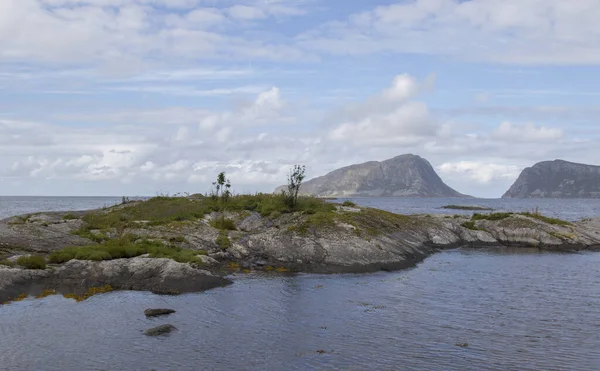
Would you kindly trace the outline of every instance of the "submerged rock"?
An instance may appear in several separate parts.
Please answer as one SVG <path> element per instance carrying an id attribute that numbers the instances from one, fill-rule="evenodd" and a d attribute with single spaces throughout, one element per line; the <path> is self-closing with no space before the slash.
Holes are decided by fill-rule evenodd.
<path id="1" fill-rule="evenodd" d="M 154 317 L 166 315 L 174 313 L 176 313 L 176 311 L 171 309 L 145 309 L 144 313 L 146 317 Z"/>
<path id="2" fill-rule="evenodd" d="M 169 324 L 165 324 L 154 328 L 149 329 L 144 332 L 145 335 L 150 336 L 157 336 L 164 335 L 170 333 L 174 330 L 176 330 L 176 329 L 173 325 Z"/>

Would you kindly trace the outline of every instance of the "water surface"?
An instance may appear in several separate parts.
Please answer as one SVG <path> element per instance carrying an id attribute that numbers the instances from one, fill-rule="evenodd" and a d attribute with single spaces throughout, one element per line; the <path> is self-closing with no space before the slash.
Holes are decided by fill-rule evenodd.
<path id="1" fill-rule="evenodd" d="M 540 253 L 535 250 L 493 250 L 453 250 L 434 255 L 415 268 L 399 272 L 356 275 L 240 276 L 232 286 L 197 294 L 168 297 L 136 292 L 121 292 L 98 296 L 80 304 L 57 296 L 36 301 L 32 299 L 0 307 L 0 368 L 16 370 L 390 370 L 600 370 L 600 253 L 560 254 Z M 143 329 L 170 322 L 180 330 L 164 338 L 147 338 L 142 333 Z M 153 320 L 144 318 L 143 310 L 149 307 L 169 307 L 179 311 L 170 317 Z"/>

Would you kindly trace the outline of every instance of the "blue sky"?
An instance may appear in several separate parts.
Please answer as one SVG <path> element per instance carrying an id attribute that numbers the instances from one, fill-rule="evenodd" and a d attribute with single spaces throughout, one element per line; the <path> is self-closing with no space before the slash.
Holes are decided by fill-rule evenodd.
<path id="1" fill-rule="evenodd" d="M 228 172 L 237 192 L 269 191 L 283 182 L 293 164 L 306 164 L 309 177 L 321 175 L 338 167 L 371 160 L 382 160 L 404 153 L 416 153 L 428 159 L 447 183 L 461 192 L 483 197 L 500 197 L 524 168 L 542 160 L 562 159 L 599 165 L 599 140 L 596 127 L 600 114 L 600 35 L 595 15 L 600 14 L 600 1 L 518 0 L 406 0 L 402 1 L 240 0 L 10 0 L 0 2 L 0 195 L 151 195 L 161 192 L 206 192 L 218 171 Z"/>

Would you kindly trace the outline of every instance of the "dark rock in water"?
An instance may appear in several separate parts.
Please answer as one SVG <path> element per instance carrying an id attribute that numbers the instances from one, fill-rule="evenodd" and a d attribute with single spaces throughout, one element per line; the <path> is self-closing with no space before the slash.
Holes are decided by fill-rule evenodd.
<path id="1" fill-rule="evenodd" d="M 384 197 L 388 196 L 397 197 L 467 197 L 454 190 L 444 183 L 427 160 L 416 155 L 406 154 L 381 162 L 374 161 L 353 165 L 336 170 L 325 175 L 306 182 L 301 186 L 300 193 L 322 197 Z M 279 193 L 287 188 L 283 186 L 276 189 L 275 193 Z"/>
<path id="2" fill-rule="evenodd" d="M 149 329 L 144 332 L 145 335 L 150 336 L 158 336 L 167 334 L 177 329 L 172 325 L 170 324 L 165 324 L 167 325 L 163 325 L 153 328 Z"/>
<path id="3" fill-rule="evenodd" d="M 600 166 L 596 166 L 569 162 L 561 160 L 540 162 L 529 168 L 524 169 L 517 180 L 503 196 L 503 198 L 600 198 Z"/>
<path id="4" fill-rule="evenodd" d="M 176 313 L 176 311 L 171 309 L 146 309 L 144 312 L 144 314 L 148 317 L 153 317 L 171 314 L 174 313 Z"/>

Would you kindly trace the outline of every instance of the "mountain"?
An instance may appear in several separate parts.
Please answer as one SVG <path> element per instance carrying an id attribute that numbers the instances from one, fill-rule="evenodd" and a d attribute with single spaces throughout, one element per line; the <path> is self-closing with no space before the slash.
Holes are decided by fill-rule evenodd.
<path id="1" fill-rule="evenodd" d="M 300 194 L 324 197 L 381 197 L 385 196 L 408 197 L 467 197 L 447 186 L 437 174 L 429 162 L 419 156 L 406 154 L 381 162 L 373 161 L 344 167 L 333 171 L 323 176 L 315 178 L 302 184 Z M 274 192 L 279 193 L 287 187 L 282 186 L 277 188 Z"/>
<path id="2" fill-rule="evenodd" d="M 503 196 L 503 198 L 600 198 L 600 166 L 589 165 L 569 162 L 561 160 L 547 161 L 538 163 L 531 167 L 524 169 L 516 181 Z"/>

